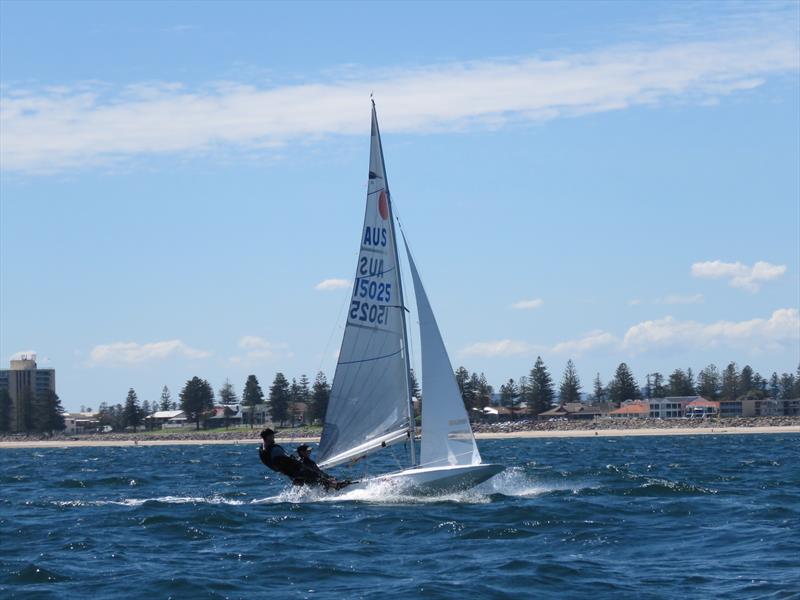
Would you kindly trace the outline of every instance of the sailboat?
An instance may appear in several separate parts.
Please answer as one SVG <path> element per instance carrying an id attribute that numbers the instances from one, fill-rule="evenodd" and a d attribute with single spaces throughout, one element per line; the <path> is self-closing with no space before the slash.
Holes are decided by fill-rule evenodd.
<path id="1" fill-rule="evenodd" d="M 425 398 L 422 408 L 420 453 L 418 459 L 415 445 L 416 429 L 411 386 L 408 321 L 404 298 L 393 207 L 387 179 L 375 104 L 373 100 L 369 172 L 365 215 L 355 276 L 343 337 L 318 450 L 318 460 L 322 469 L 352 463 L 394 444 L 408 443 L 409 464 L 403 470 L 378 476 L 359 484 L 363 486 L 376 481 L 389 482 L 412 492 L 431 493 L 468 489 L 485 481 L 503 470 L 504 466 L 482 462 L 445 346 L 404 234 L 403 240 L 413 283 L 420 330 L 422 382 Z"/>

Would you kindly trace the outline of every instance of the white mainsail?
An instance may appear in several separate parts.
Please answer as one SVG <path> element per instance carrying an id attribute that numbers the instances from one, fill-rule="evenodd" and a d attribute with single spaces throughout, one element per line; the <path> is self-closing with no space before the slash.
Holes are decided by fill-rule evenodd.
<path id="1" fill-rule="evenodd" d="M 368 191 L 364 223 L 354 285 L 343 338 L 333 382 L 318 454 L 321 466 L 328 467 L 359 458 L 386 445 L 405 440 L 411 428 L 408 377 L 408 358 L 405 346 L 405 322 L 391 205 L 375 109 L 373 104 Z"/>
<path id="2" fill-rule="evenodd" d="M 405 247 L 413 280 L 420 330 L 422 373 L 422 388 L 424 393 L 422 413 L 422 435 L 420 467 L 435 467 L 461 465 L 476 465 L 482 462 L 463 402 L 442 337 L 410 251 L 404 237 Z M 426 403 L 425 398 L 431 399 Z"/>

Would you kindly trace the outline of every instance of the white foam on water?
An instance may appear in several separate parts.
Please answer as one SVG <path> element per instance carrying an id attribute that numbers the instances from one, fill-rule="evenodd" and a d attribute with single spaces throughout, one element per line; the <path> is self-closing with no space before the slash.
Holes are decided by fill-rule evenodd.
<path id="1" fill-rule="evenodd" d="M 134 507 L 141 506 L 149 502 L 156 502 L 170 504 L 196 504 L 227 505 L 238 506 L 246 503 L 241 500 L 234 500 L 215 495 L 210 497 L 195 497 L 173 496 L 166 496 L 150 498 L 125 498 L 118 500 L 107 500 L 85 501 L 81 500 L 57 501 L 53 503 L 57 506 L 73 507 L 88 506 L 103 506 L 112 505 Z"/>
<path id="2" fill-rule="evenodd" d="M 582 490 L 596 487 L 583 482 L 574 482 L 566 481 L 557 483 L 549 482 L 545 484 L 537 481 L 528 475 L 523 467 L 510 467 L 475 489 L 489 490 L 489 493 L 500 494 L 510 497 L 534 497 L 557 491 L 570 491 L 577 494 Z"/>

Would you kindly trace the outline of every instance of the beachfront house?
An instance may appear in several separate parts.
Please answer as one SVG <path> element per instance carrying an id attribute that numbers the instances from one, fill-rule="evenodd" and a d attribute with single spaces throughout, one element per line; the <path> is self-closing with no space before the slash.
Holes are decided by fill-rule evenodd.
<path id="1" fill-rule="evenodd" d="M 720 403 L 716 401 L 708 400 L 699 396 L 696 400 L 688 403 L 685 407 L 685 416 L 688 418 L 709 418 L 719 416 Z"/>
<path id="2" fill-rule="evenodd" d="M 684 417 L 685 413 L 685 408 L 690 402 L 704 399 L 700 396 L 671 396 L 669 397 L 647 399 L 649 406 L 649 416 L 652 418 L 658 418 L 667 419 Z"/>
<path id="3" fill-rule="evenodd" d="M 721 417 L 746 417 L 773 416 L 781 414 L 781 408 L 777 400 L 770 398 L 755 399 L 751 398 L 741 398 L 736 400 L 720 400 L 720 409 L 719 413 Z"/>
<path id="4" fill-rule="evenodd" d="M 101 428 L 97 413 L 87 412 L 81 412 L 77 413 L 62 413 L 64 419 L 65 425 L 64 433 L 72 435 L 76 434 L 91 433 L 97 432 Z"/>
<path id="5" fill-rule="evenodd" d="M 544 420 L 558 419 L 579 420 L 591 420 L 597 417 L 605 415 L 610 411 L 608 405 L 589 405 L 576 402 L 574 403 L 565 403 L 539 414 L 537 419 Z"/>
<path id="6" fill-rule="evenodd" d="M 268 403 L 261 403 L 254 406 L 242 406 L 242 423 L 245 425 L 251 425 L 251 421 L 254 426 L 263 426 L 270 425 L 271 421 L 269 415 Z"/>
<path id="7" fill-rule="evenodd" d="M 614 418 L 646 418 L 650 416 L 650 409 L 649 404 L 641 400 L 630 400 L 622 403 L 620 407 L 609 412 L 607 416 Z"/>
<path id="8" fill-rule="evenodd" d="M 170 410 L 168 411 L 157 411 L 145 417 L 146 427 L 149 429 L 158 429 L 179 428 L 184 426 L 188 423 L 184 412 L 180 410 Z"/>
<path id="9" fill-rule="evenodd" d="M 205 416 L 203 423 L 204 428 L 218 428 L 243 425 L 243 414 L 240 405 L 235 404 L 217 406 Z"/>

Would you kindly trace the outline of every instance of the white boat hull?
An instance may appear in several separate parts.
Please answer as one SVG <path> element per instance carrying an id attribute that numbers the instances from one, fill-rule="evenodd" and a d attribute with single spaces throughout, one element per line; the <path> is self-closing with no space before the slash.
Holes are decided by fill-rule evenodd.
<path id="1" fill-rule="evenodd" d="M 505 466 L 493 464 L 479 464 L 475 465 L 464 465 L 424 468 L 413 468 L 364 480 L 353 486 L 348 486 L 345 490 L 364 489 L 373 485 L 388 484 L 398 491 L 413 494 L 428 495 L 466 490 L 480 484 L 504 470 Z"/>

